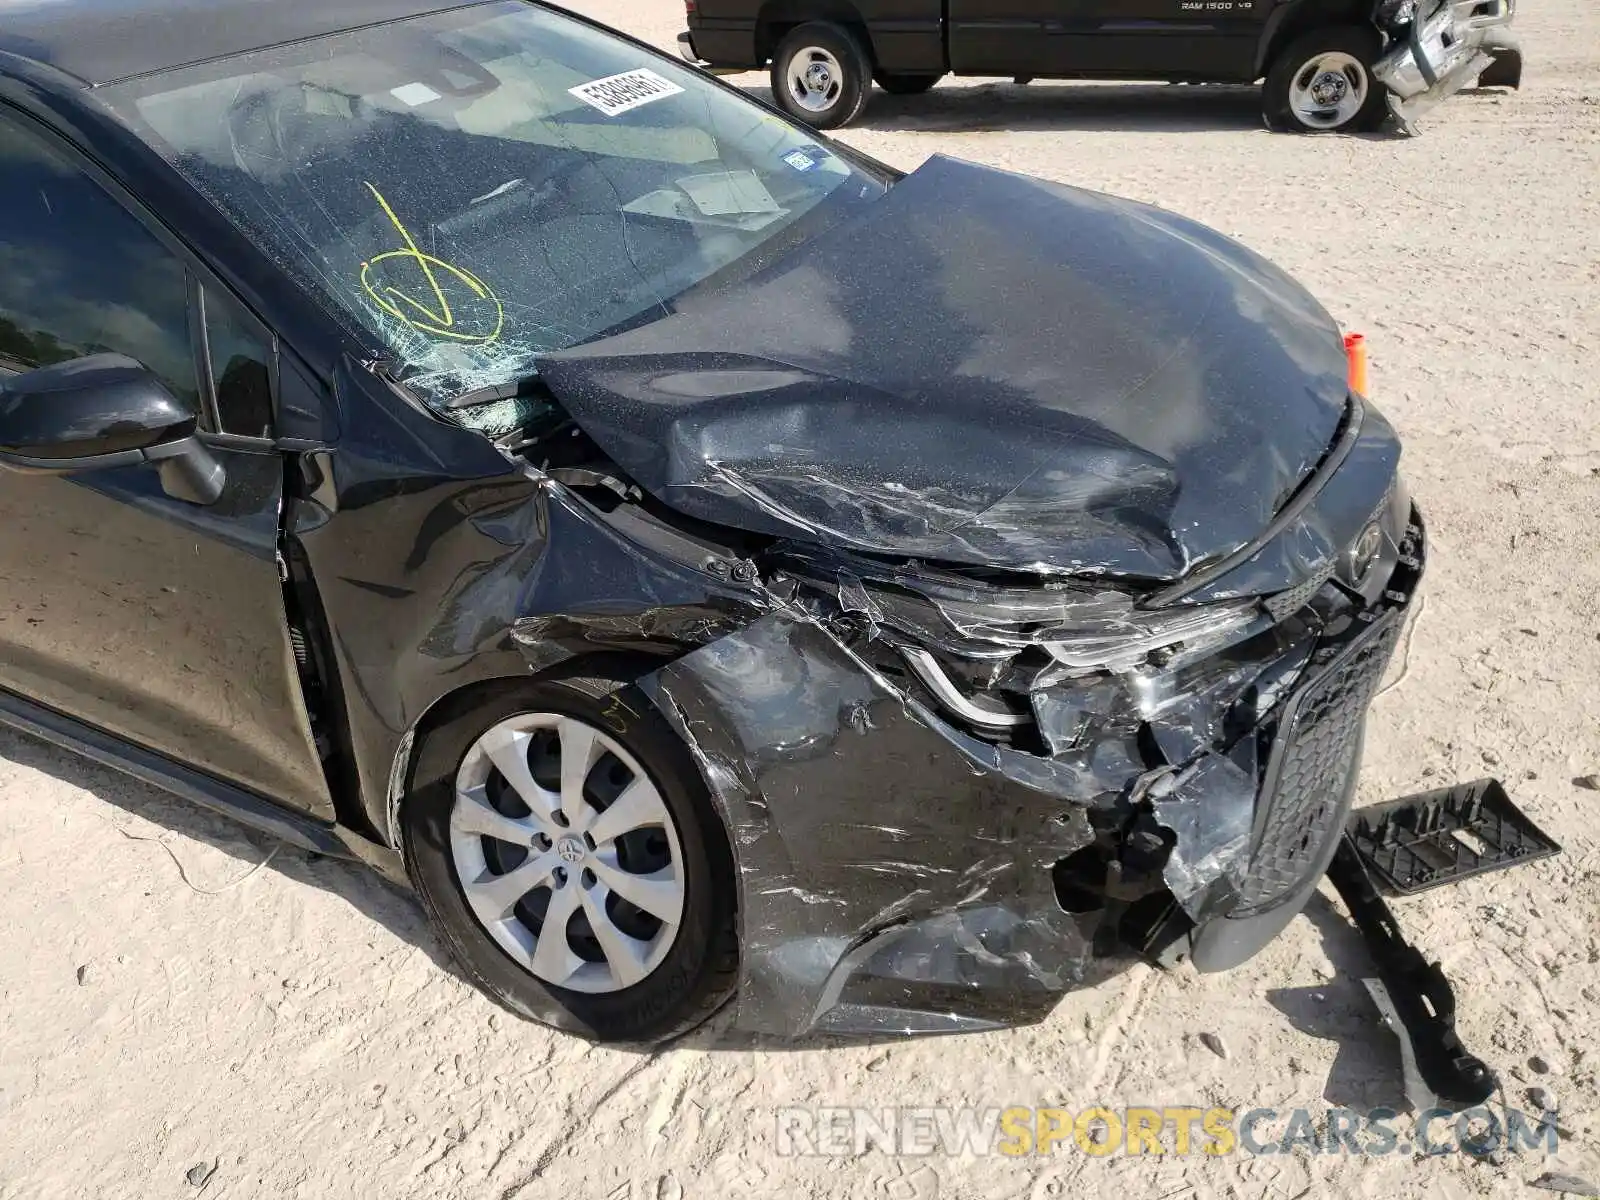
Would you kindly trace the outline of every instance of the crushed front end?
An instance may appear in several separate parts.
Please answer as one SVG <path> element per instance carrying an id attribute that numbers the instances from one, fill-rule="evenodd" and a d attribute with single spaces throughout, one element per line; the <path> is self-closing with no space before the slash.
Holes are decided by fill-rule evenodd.
<path id="1" fill-rule="evenodd" d="M 1505 33 L 1514 13 L 1514 0 L 1380 0 L 1374 15 L 1375 24 L 1390 39 L 1390 50 L 1372 67 L 1375 78 L 1389 90 L 1389 109 L 1407 132 L 1414 132 L 1417 117 L 1476 81 L 1503 56 L 1515 55 L 1515 75 L 1499 81 L 1516 86 L 1520 81 L 1520 53 Z"/>
<path id="2" fill-rule="evenodd" d="M 726 828 L 740 890 L 739 1026 L 768 1033 L 949 1031 L 1037 1020 L 1122 947 L 1215 969 L 1245 958 L 1286 924 L 1320 876 L 1356 779 L 1363 719 L 1422 565 L 1422 533 L 1400 481 L 1394 430 L 1352 390 L 1342 334 L 1329 314 L 1285 274 L 1242 246 L 1172 213 L 936 156 L 844 223 L 673 300 L 669 310 L 540 360 L 540 379 L 583 435 L 528 441 L 554 485 L 549 526 L 568 563 L 615 561 L 609 544 L 555 527 L 574 490 L 598 497 L 579 523 L 605 522 L 635 549 L 579 607 L 527 606 L 520 628 L 536 670 L 574 639 L 666 652 L 638 683 L 689 747 Z M 664 570 L 650 546 L 706 548 Z M 697 571 L 717 601 L 692 601 Z"/>
<path id="3" fill-rule="evenodd" d="M 1257 541 L 1161 590 L 996 573 L 778 543 L 760 561 L 772 608 L 749 626 L 674 661 L 641 682 L 690 745 L 728 826 L 741 880 L 742 976 L 737 1025 L 770 1033 L 952 1031 L 1039 1020 L 1092 970 L 1095 958 L 1136 950 L 1165 963 L 1189 957 L 1202 971 L 1228 968 L 1249 957 L 1288 924 L 1324 874 L 1355 791 L 1366 710 L 1393 651 L 1423 568 L 1424 531 L 1395 470 L 1399 450 L 1389 426 L 1355 397 L 1327 459 Z"/>

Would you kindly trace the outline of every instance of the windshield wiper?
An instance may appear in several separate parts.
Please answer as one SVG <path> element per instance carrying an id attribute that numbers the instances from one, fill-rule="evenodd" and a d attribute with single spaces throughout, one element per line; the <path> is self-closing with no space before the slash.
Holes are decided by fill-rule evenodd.
<path id="1" fill-rule="evenodd" d="M 442 403 L 441 407 L 447 410 L 455 411 L 494 402 L 517 398 L 553 400 L 554 396 L 537 372 L 533 371 L 522 377 L 505 382 L 474 388 L 453 397 Z"/>

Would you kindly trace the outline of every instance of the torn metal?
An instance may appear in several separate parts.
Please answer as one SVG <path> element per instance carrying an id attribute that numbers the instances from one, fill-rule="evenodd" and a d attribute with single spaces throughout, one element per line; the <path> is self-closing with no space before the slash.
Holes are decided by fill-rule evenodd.
<path id="1" fill-rule="evenodd" d="M 730 832 L 739 869 L 745 978 L 737 1009 L 740 1027 L 790 1035 L 817 1028 L 867 1031 L 972 1028 L 1039 1017 L 1083 974 L 1103 931 L 1144 899 L 1170 897 L 1191 929 L 1238 914 L 1240 929 L 1282 927 L 1272 911 L 1316 884 L 1348 807 L 1360 748 L 1359 723 L 1393 644 L 1393 599 L 1370 609 L 1325 597 L 1283 622 L 1244 620 L 1227 605 L 1231 644 L 1195 621 L 1177 627 L 1166 663 L 1062 664 L 1041 652 L 1058 626 L 1036 620 L 983 625 L 987 636 L 973 634 L 975 613 L 997 621 L 1001 605 L 974 584 L 959 603 L 948 579 L 930 587 L 907 621 L 895 605 L 916 593 L 905 575 L 891 594 L 841 568 L 825 583 L 817 554 L 800 554 L 772 575 L 774 611 L 645 677 L 640 683 L 691 748 Z M 961 628 L 974 658 L 965 684 L 986 680 L 987 696 L 1032 709 L 1025 725 L 963 720 L 906 660 L 906 626 L 926 637 L 936 615 L 948 640 Z M 1128 598 L 1083 592 L 1078 629 L 1135 621 Z M 1012 616 L 1068 615 L 1073 597 L 1044 589 Z M 1413 559 L 1420 553 L 1420 525 L 1396 531 Z M 1139 862 L 1140 833 L 1154 837 L 1163 852 Z M 1200 633 L 1198 650 L 1181 646 L 1183 632 Z"/>
<path id="2" fill-rule="evenodd" d="M 407 405 L 388 405 L 382 423 L 363 417 L 335 456 L 310 456 L 308 495 L 293 502 L 289 528 L 311 563 L 360 562 L 360 575 L 321 569 L 318 603 L 342 632 L 332 651 L 347 679 L 356 762 L 386 764 L 366 785 L 378 799 L 371 820 L 391 838 L 410 738 L 437 700 L 469 685 L 606 659 L 635 679 L 689 746 L 727 831 L 739 886 L 742 962 L 738 1025 L 778 1033 L 976 1028 L 1042 1018 L 1100 954 L 1126 944 L 1209 968 L 1246 958 L 1299 909 L 1352 792 L 1362 715 L 1422 566 L 1423 529 L 1392 473 L 1387 426 L 1366 422 L 1363 444 L 1239 570 L 1300 561 L 1294 547 L 1367 542 L 1361 554 L 1310 560 L 1263 595 L 1151 606 L 1153 592 L 1090 578 L 1032 577 L 856 553 L 693 522 L 658 503 L 565 420 L 522 431 L 511 473 L 504 453 L 463 427 L 449 478 L 400 489 L 385 475 L 384 456 L 426 417 Z M 1322 756 L 1306 765 L 1282 746 L 1302 743 Z M 392 540 L 397 505 L 414 538 Z M 367 404 L 358 376 L 350 378 L 348 403 Z"/>
<path id="3" fill-rule="evenodd" d="M 1348 411 L 1347 365 L 1335 323 L 1306 291 L 1248 249 L 1180 216 L 1139 204 L 936 156 L 858 214 L 776 256 L 760 255 L 675 297 L 669 313 L 541 357 L 540 372 L 584 431 L 641 487 L 690 517 L 846 550 L 1043 574 L 1178 580 L 1194 566 L 1252 542 L 1325 455 Z"/>
<path id="4" fill-rule="evenodd" d="M 1511 0 L 1381 0 L 1375 12 L 1375 24 L 1388 35 L 1393 47 L 1372 66 L 1373 77 L 1387 88 L 1389 109 L 1408 133 L 1416 133 L 1415 119 L 1474 82 L 1494 63 L 1499 29 L 1510 23 L 1515 7 Z"/>
<path id="5" fill-rule="evenodd" d="M 1079 975 L 1090 951 L 1090 928 L 1054 903 L 1052 864 L 1093 838 L 1084 811 L 1100 783 L 1087 771 L 1051 791 L 1038 790 L 1039 779 L 1007 772 L 1002 748 L 983 745 L 942 723 L 807 614 L 785 609 L 670 665 L 644 680 L 646 688 L 692 748 L 730 832 L 740 874 L 743 969 L 739 1025 L 789 1035 L 815 1028 L 922 1029 L 934 1013 L 946 1028 L 979 1026 L 1043 1015 Z"/>
<path id="6" fill-rule="evenodd" d="M 421 407 L 397 402 L 399 383 L 344 362 L 335 384 L 351 417 L 337 454 L 312 454 L 289 520 L 340 640 L 328 649 L 349 686 L 350 737 L 374 827 L 392 843 L 409 742 L 441 699 L 483 683 L 605 662 L 611 678 L 634 680 L 686 742 L 726 828 L 740 893 L 740 1027 L 776 1033 L 952 1030 L 1040 1019 L 1101 954 L 1126 946 L 1215 970 L 1242 961 L 1277 933 L 1316 886 L 1353 793 L 1365 710 L 1423 566 L 1423 529 L 1397 474 L 1399 446 L 1387 422 L 1346 389 L 1340 332 L 1310 297 L 1248 252 L 1177 217 L 961 164 L 936 162 L 830 231 L 684 292 L 665 313 L 539 361 L 540 375 L 442 425 Z M 1048 330 L 991 297 L 991 263 L 1016 286 L 1055 287 Z M 444 466 L 395 477 L 394 447 L 425 444 Z M 809 323 L 782 317 L 794 296 L 816 300 Z M 1044 236 L 1064 220 L 1081 225 L 1083 237 Z"/>
<path id="7" fill-rule="evenodd" d="M 1177 836 L 1162 875 L 1175 898 L 1191 916 L 1200 916 L 1220 906 L 1220 902 L 1237 896 L 1242 886 L 1251 829 L 1252 805 L 1241 803 L 1240 797 L 1255 795 L 1256 774 L 1221 756 L 1207 753 L 1179 774 L 1162 776 L 1156 783 L 1171 784 L 1152 796 L 1152 807 L 1158 821 Z"/>

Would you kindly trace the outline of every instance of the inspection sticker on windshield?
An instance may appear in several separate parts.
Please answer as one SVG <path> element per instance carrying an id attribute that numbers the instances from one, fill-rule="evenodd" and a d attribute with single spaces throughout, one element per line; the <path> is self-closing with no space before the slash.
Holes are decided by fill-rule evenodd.
<path id="1" fill-rule="evenodd" d="M 418 81 L 390 89 L 390 94 L 408 106 L 414 107 L 442 99 L 441 94 L 425 84 Z"/>
<path id="2" fill-rule="evenodd" d="M 805 149 L 796 148 L 783 155 L 782 160 L 797 172 L 806 172 L 812 170 L 818 165 L 819 159 L 817 155 Z"/>
<path id="3" fill-rule="evenodd" d="M 648 69 L 637 69 L 578 85 L 568 90 L 570 94 L 597 109 L 607 116 L 614 116 L 654 101 L 682 93 L 683 88 Z"/>

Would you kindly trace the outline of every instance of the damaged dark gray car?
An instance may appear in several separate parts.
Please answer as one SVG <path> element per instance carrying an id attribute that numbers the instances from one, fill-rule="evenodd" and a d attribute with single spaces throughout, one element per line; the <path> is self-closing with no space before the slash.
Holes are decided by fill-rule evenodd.
<path id="1" fill-rule="evenodd" d="M 30 624 L 0 623 L 0 716 L 316 849 L 356 855 L 411 881 L 468 975 L 518 1013 L 596 1038 L 656 1041 L 689 1027 L 737 991 L 736 1024 L 760 1032 L 962 1030 L 1040 1019 L 1098 956 L 1127 950 L 1219 971 L 1260 950 L 1304 904 L 1332 857 L 1357 782 L 1366 710 L 1423 569 L 1423 527 L 1399 477 L 1395 432 L 1349 385 L 1341 332 L 1306 291 L 1244 247 L 1170 212 L 940 157 L 902 177 L 637 44 L 540 5 L 368 3 L 360 29 L 300 0 L 264 8 L 145 0 L 127 27 L 79 18 L 71 0 L 0 34 L 0 238 L 41 260 L 87 245 L 105 262 L 138 261 L 139 304 L 170 279 L 178 328 L 167 340 L 0 279 L 0 435 L 0 513 L 19 534 L 7 577 L 42 581 L 88 538 L 118 538 L 109 594 L 171 594 L 150 611 L 227 630 L 134 672 L 63 635 L 122 617 L 78 588 Z M 91 195 L 149 241 L 107 250 Z M 193 28 L 181 54 L 151 34 L 154 10 Z"/>

